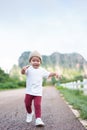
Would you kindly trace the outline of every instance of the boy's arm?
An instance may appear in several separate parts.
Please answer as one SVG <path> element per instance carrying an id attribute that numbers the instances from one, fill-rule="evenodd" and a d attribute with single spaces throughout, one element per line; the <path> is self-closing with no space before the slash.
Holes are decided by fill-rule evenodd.
<path id="1" fill-rule="evenodd" d="M 29 67 L 29 65 L 25 66 L 24 66 L 21 71 L 21 74 L 25 74 L 26 69 L 30 68 Z"/>
<path id="2" fill-rule="evenodd" d="M 60 76 L 56 73 L 55 72 L 51 72 L 48 77 L 49 78 L 55 76 L 57 78 Z"/>
<path id="3" fill-rule="evenodd" d="M 55 77 L 61 79 L 62 77 L 62 75 L 57 74 L 59 73 L 51 72 L 48 77 L 49 78 L 54 76 Z"/>

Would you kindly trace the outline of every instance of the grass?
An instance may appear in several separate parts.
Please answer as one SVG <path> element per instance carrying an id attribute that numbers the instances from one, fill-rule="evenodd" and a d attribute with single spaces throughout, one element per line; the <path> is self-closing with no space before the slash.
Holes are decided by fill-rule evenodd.
<path id="1" fill-rule="evenodd" d="M 66 100 L 67 100 L 69 104 L 73 106 L 73 108 L 77 109 L 78 111 L 79 109 L 80 117 L 83 119 L 87 119 L 87 96 L 82 94 L 84 93 L 83 92 L 79 90 L 74 90 L 66 88 L 61 87 L 57 87 L 60 92 L 60 94 L 61 92 Z"/>

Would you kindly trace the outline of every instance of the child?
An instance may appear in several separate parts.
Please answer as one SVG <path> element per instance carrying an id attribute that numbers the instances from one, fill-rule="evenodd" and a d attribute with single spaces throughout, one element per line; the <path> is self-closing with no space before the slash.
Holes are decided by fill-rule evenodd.
<path id="1" fill-rule="evenodd" d="M 33 114 L 32 107 L 32 99 L 34 102 L 35 114 L 36 120 L 35 125 L 38 126 L 44 126 L 44 122 L 41 119 L 41 107 L 42 91 L 42 81 L 43 77 L 48 78 L 54 76 L 56 76 L 58 79 L 58 74 L 56 73 L 51 73 L 47 71 L 41 67 L 40 66 L 42 62 L 42 57 L 39 52 L 35 51 L 33 52 L 31 52 L 29 58 L 29 60 L 30 66 L 26 66 L 22 68 L 21 72 L 22 74 L 26 74 L 26 90 L 25 101 L 25 105 L 27 113 L 27 115 L 26 122 L 28 123 L 32 121 L 32 117 L 34 113 Z"/>

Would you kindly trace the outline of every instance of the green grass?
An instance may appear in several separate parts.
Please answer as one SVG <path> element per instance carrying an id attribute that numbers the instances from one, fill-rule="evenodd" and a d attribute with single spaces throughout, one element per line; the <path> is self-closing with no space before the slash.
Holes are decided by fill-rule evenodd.
<path id="1" fill-rule="evenodd" d="M 77 109 L 77 111 L 78 109 L 80 113 L 80 117 L 83 119 L 87 119 L 87 96 L 82 94 L 84 93 L 83 92 L 79 90 L 74 90 L 61 87 L 57 87 L 60 92 L 61 93 L 62 93 L 64 97 L 69 103 L 69 104 L 73 106 L 73 108 Z"/>

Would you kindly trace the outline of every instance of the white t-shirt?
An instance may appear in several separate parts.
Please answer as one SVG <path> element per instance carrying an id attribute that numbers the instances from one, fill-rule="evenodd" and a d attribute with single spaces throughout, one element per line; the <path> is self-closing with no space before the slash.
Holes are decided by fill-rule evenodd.
<path id="1" fill-rule="evenodd" d="M 26 94 L 28 94 L 36 96 L 42 96 L 42 82 L 43 78 L 48 78 L 48 77 L 50 73 L 51 72 L 49 72 L 41 67 L 40 67 L 37 69 L 36 69 L 31 66 L 25 71 L 27 72 L 25 72 L 27 77 L 26 78 Z"/>

